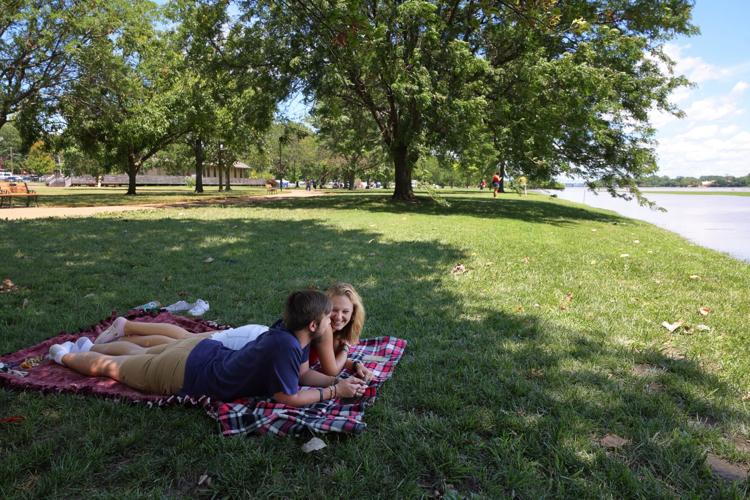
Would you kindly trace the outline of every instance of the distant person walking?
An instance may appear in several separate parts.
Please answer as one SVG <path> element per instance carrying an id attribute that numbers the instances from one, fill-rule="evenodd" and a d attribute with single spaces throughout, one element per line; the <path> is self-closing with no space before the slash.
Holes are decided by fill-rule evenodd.
<path id="1" fill-rule="evenodd" d="M 496 172 L 493 176 L 491 181 L 493 190 L 493 198 L 498 196 L 497 195 L 499 191 L 500 192 L 502 188 L 502 178 L 499 173 L 500 172 Z"/>
<path id="2" fill-rule="evenodd" d="M 479 185 L 480 191 L 483 191 L 487 184 L 485 180 L 486 179 L 482 179 Z"/>

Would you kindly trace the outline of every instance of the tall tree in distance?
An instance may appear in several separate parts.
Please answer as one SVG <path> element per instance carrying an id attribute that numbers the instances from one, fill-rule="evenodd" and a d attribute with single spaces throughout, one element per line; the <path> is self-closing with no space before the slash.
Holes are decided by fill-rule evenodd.
<path id="1" fill-rule="evenodd" d="M 178 84 L 180 77 L 176 63 L 182 55 L 170 49 L 170 44 L 155 28 L 160 13 L 154 4 L 146 0 L 114 0 L 98 5 L 107 21 L 97 28 L 108 35 L 94 38 L 91 42 L 80 46 L 74 53 L 80 74 L 77 79 L 68 83 L 61 109 L 67 125 L 65 133 L 74 138 L 83 151 L 103 156 L 106 167 L 115 167 L 127 173 L 129 180 L 127 194 L 136 195 L 136 177 L 145 162 L 160 150 L 177 139 L 185 133 L 183 111 Z"/>
<path id="2" fill-rule="evenodd" d="M 332 95 L 348 106 L 366 111 L 393 163 L 395 184 L 394 199 L 412 199 L 411 175 L 418 158 L 427 152 L 462 157 L 493 146 L 496 157 L 535 178 L 566 170 L 600 180 L 612 186 L 630 185 L 632 178 L 653 168 L 647 112 L 653 107 L 670 108 L 666 98 L 673 88 L 685 82 L 654 62 L 656 58 L 668 63 L 661 51 L 662 43 L 675 35 L 695 32 L 690 23 L 692 0 L 575 0 L 491 1 L 405 0 L 283 1 L 260 0 L 245 3 L 248 18 L 263 26 L 281 50 L 296 54 L 289 59 L 288 70 L 299 76 L 307 93 L 318 100 Z"/>

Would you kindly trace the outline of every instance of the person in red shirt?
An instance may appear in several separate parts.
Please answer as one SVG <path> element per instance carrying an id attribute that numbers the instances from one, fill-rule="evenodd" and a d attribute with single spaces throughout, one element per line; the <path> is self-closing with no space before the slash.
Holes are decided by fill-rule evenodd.
<path id="1" fill-rule="evenodd" d="M 497 172 L 492 176 L 493 197 L 496 197 L 498 193 L 500 190 L 502 183 L 502 179 L 499 174 L 499 172 Z"/>

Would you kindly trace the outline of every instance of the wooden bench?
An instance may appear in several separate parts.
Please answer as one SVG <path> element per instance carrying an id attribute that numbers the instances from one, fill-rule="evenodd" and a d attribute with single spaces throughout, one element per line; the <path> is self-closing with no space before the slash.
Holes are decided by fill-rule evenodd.
<path id="1" fill-rule="evenodd" d="M 38 196 L 36 191 L 29 189 L 25 182 L 14 182 L 0 181 L 0 209 L 7 201 L 8 207 L 12 207 L 12 200 L 15 198 L 20 198 L 25 199 L 27 208 L 31 204 L 32 200 L 38 207 Z"/>

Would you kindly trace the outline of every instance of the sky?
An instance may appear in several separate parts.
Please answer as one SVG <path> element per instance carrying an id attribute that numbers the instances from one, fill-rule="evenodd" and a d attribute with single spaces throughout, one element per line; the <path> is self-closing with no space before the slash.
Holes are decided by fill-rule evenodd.
<path id="1" fill-rule="evenodd" d="M 652 123 L 657 129 L 659 175 L 678 176 L 724 175 L 744 176 L 750 174 L 750 30 L 747 25 L 750 20 L 750 0 L 697 0 L 693 12 L 693 22 L 702 32 L 697 36 L 676 38 L 665 45 L 665 50 L 676 62 L 676 73 L 684 75 L 695 84 L 692 88 L 681 88 L 673 93 L 671 100 L 686 113 L 686 118 L 679 119 L 667 114 L 656 112 L 651 114 Z"/>

